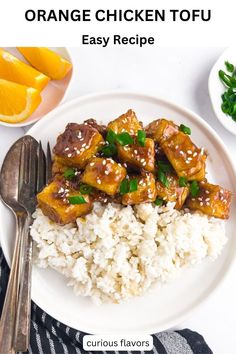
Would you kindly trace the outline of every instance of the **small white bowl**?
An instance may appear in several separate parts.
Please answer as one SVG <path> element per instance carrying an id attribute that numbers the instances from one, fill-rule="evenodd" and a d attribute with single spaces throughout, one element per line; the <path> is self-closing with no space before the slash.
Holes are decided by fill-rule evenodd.
<path id="1" fill-rule="evenodd" d="M 42 98 L 42 102 L 33 114 L 26 120 L 22 122 L 14 124 L 10 123 L 2 122 L 0 120 L 0 125 L 14 128 L 27 126 L 33 124 L 55 108 L 61 103 L 64 102 L 65 98 L 69 92 L 73 75 L 73 63 L 72 58 L 67 48 L 63 47 L 53 47 L 52 50 L 59 54 L 70 62 L 72 63 L 72 69 L 66 76 L 63 80 L 51 80 L 41 93 Z M 9 48 L 3 48 L 5 49 L 17 57 L 21 60 L 27 63 L 27 62 L 21 54 L 16 48 L 11 47 Z"/>
<path id="2" fill-rule="evenodd" d="M 209 76 L 208 85 L 209 95 L 211 100 L 212 106 L 216 116 L 223 126 L 230 132 L 236 136 L 236 122 L 229 116 L 224 113 L 221 109 L 222 100 L 221 96 L 226 90 L 226 88 L 221 81 L 218 74 L 219 70 L 222 70 L 226 72 L 225 61 L 231 62 L 236 67 L 236 47 L 231 47 L 226 50 L 222 54 L 214 65 L 211 71 Z"/>

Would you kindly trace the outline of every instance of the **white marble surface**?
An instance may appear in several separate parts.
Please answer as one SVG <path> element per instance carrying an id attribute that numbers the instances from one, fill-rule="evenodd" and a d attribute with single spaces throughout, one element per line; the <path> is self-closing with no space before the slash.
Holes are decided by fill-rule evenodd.
<path id="1" fill-rule="evenodd" d="M 224 141 L 232 156 L 236 155 L 236 137 L 232 135 L 223 128 L 214 116 L 209 99 L 207 85 L 209 72 L 211 67 L 224 48 L 159 48 L 147 50 L 135 49 L 110 48 L 106 49 L 70 48 L 71 52 L 77 65 L 73 71 L 77 78 L 72 86 L 68 99 L 81 95 L 103 90 L 118 89 L 134 90 L 159 96 L 183 105 L 199 114 L 214 128 Z M 235 337 L 236 297 L 236 264 L 223 284 L 192 316 L 189 320 L 181 324 L 178 328 L 188 328 L 198 331 L 203 335 L 215 354 L 232 354 L 235 350 Z M 9 145 L 24 133 L 23 128 L 7 128 L 0 126 L 0 165 Z"/>

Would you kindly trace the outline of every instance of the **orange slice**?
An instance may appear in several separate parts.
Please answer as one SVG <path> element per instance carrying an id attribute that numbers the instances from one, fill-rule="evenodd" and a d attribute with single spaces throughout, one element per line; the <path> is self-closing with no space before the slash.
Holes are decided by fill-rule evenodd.
<path id="1" fill-rule="evenodd" d="M 40 91 L 34 88 L 32 88 L 9 81 L 0 78 L 0 121 L 11 123 L 18 123 L 23 121 L 27 119 L 37 108 L 41 101 Z"/>
<path id="2" fill-rule="evenodd" d="M 47 85 L 50 79 L 49 77 L 36 70 L 32 67 L 18 59 L 10 53 L 0 48 L 0 78 L 2 79 L 9 80 L 14 82 L 41 90 Z"/>
<path id="3" fill-rule="evenodd" d="M 57 80 L 63 79 L 72 68 L 72 64 L 68 61 L 61 57 L 60 55 L 49 49 L 44 47 L 19 47 L 17 48 L 31 65 L 41 72 L 48 76 L 52 79 Z"/>

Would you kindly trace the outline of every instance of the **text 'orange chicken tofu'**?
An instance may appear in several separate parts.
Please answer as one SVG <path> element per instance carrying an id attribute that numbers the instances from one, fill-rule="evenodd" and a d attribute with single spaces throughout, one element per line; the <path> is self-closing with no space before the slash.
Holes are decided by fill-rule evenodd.
<path id="1" fill-rule="evenodd" d="M 116 194 L 119 188 L 121 181 L 125 178 L 126 174 L 126 169 L 120 164 L 116 163 L 113 159 L 109 158 L 99 158 L 95 157 L 88 163 L 82 176 L 81 181 L 106 193 L 111 196 Z"/>
<path id="2" fill-rule="evenodd" d="M 129 109 L 127 112 L 116 119 L 110 122 L 107 127 L 108 131 L 109 129 L 118 134 L 123 132 L 127 132 L 131 135 L 136 135 L 138 131 L 142 129 L 142 127 L 136 116 L 135 112 L 133 110 Z"/>
<path id="3" fill-rule="evenodd" d="M 138 179 L 137 190 L 132 192 L 125 193 L 122 197 L 122 204 L 127 205 L 133 205 L 147 202 L 151 202 L 155 201 L 156 197 L 156 188 L 154 175 L 151 173 L 146 172 L 137 178 Z"/>
<path id="4" fill-rule="evenodd" d="M 181 209 L 189 193 L 189 187 L 180 187 L 179 184 L 179 180 L 178 176 L 174 174 L 169 173 L 166 175 L 167 179 L 168 187 L 166 187 L 159 181 L 156 182 L 156 186 L 157 196 L 158 197 L 162 198 L 165 202 L 175 202 L 175 209 Z"/>
<path id="5" fill-rule="evenodd" d="M 84 168 L 88 162 L 97 152 L 100 148 L 104 140 L 102 136 L 96 129 L 89 125 L 85 124 L 69 123 L 66 127 L 64 132 L 58 136 L 56 144 L 53 150 L 55 157 L 55 161 L 61 164 L 68 166 L 73 166 L 81 168 Z"/>
<path id="6" fill-rule="evenodd" d="M 154 171 L 155 167 L 155 149 L 154 142 L 151 138 L 146 138 L 145 141 L 145 145 L 143 146 L 138 145 L 137 143 L 130 145 L 123 146 L 119 145 L 117 146 L 118 150 L 118 156 L 120 160 L 134 167 L 142 168 L 147 171 L 152 172 Z"/>
<path id="7" fill-rule="evenodd" d="M 42 211 L 44 215 L 48 216 L 51 220 L 59 224 L 63 225 L 68 223 L 73 222 L 79 217 L 88 213 L 92 208 L 92 201 L 89 195 L 83 195 L 78 191 L 71 189 L 68 184 L 64 181 L 59 180 L 55 179 L 40 192 L 37 196 L 38 204 Z M 84 202 L 80 204 L 70 204 L 70 198 L 72 197 L 84 199 Z"/>
<path id="8" fill-rule="evenodd" d="M 186 204 L 189 209 L 194 210 L 199 210 L 208 215 L 211 216 L 223 219 L 228 219 L 229 217 L 230 206 L 231 198 L 231 192 L 225 189 L 218 185 L 211 184 L 207 182 L 200 182 L 199 185 L 200 189 L 199 193 L 197 197 L 189 197 Z"/>

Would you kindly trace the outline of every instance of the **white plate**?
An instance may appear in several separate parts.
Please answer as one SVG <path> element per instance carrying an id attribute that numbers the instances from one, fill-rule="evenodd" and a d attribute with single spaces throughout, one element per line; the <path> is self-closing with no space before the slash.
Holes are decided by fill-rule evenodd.
<path id="1" fill-rule="evenodd" d="M 195 268 L 183 272 L 179 278 L 171 283 L 142 297 L 132 299 L 129 303 L 117 305 L 113 304 L 97 306 L 93 304 L 89 298 L 76 297 L 70 287 L 66 287 L 66 280 L 54 271 L 49 269 L 44 270 L 34 267 L 32 283 L 32 298 L 39 306 L 56 319 L 74 328 L 91 333 L 152 333 L 164 330 L 180 323 L 205 299 L 209 296 L 220 283 L 229 269 L 235 254 L 236 240 L 234 233 L 236 226 L 235 219 L 231 218 L 227 223 L 227 235 L 229 240 L 222 254 L 216 261 L 211 263 L 207 262 Z M 128 92 L 111 92 L 82 97 L 61 106 L 49 114 L 30 129 L 29 134 L 43 141 L 44 147 L 48 139 L 53 147 L 57 136 L 63 130 L 68 122 L 81 122 L 85 119 L 93 117 L 106 123 L 131 108 L 135 110 L 140 120 L 147 123 L 158 117 L 167 117 L 179 123 L 183 123 L 192 128 L 192 138 L 200 146 L 205 146 L 209 153 L 207 165 L 210 181 L 216 182 L 234 191 L 236 175 L 228 154 L 222 142 L 211 128 L 199 117 L 190 111 L 176 105 L 157 98 Z M 1 219 L 0 226 L 1 241 L 5 256 L 9 262 L 12 252 L 14 233 L 14 225 L 12 216 L 2 204 L 0 210 Z M 232 205 L 232 216 L 236 213 L 235 205 Z"/>
<path id="2" fill-rule="evenodd" d="M 223 126 L 230 132 L 236 136 L 236 123 L 231 117 L 224 114 L 221 108 L 222 101 L 221 96 L 226 90 L 226 88 L 223 84 L 219 78 L 218 74 L 219 70 L 223 70 L 223 71 L 227 72 L 225 66 L 225 61 L 229 61 L 231 63 L 236 67 L 236 47 L 231 47 L 224 51 L 223 53 L 214 65 L 210 73 L 208 83 L 208 88 L 212 106 L 216 116 Z"/>
<path id="3" fill-rule="evenodd" d="M 36 122 L 48 113 L 54 109 L 61 103 L 64 101 L 69 93 L 70 87 L 71 87 L 72 79 L 74 79 L 73 72 L 73 67 L 72 70 L 66 75 L 64 79 L 60 80 L 50 80 L 47 86 L 41 91 L 42 101 L 39 106 L 31 116 L 27 119 L 25 121 L 14 124 L 4 122 L 0 121 L 0 125 L 16 128 L 17 127 L 22 127 L 30 125 Z M 50 49 L 54 51 L 73 64 L 72 58 L 67 48 L 63 47 L 51 47 Z M 29 64 L 23 56 L 17 49 L 13 47 L 4 48 L 12 54 L 24 62 Z"/>

